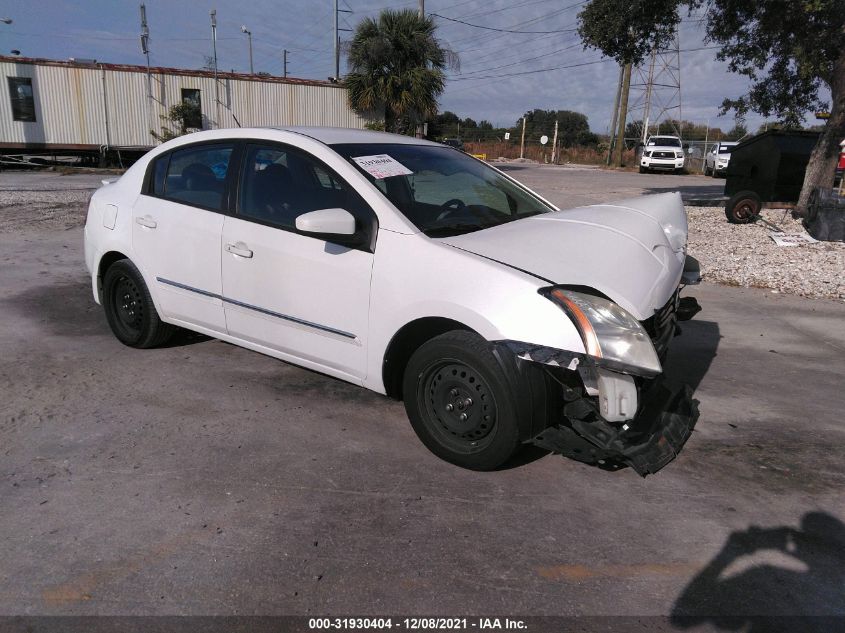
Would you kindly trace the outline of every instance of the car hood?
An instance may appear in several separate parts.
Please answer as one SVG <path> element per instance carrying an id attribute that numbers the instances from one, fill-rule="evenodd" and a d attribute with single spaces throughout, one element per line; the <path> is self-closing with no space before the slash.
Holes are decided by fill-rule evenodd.
<path id="1" fill-rule="evenodd" d="M 539 215 L 463 235 L 441 238 L 437 241 L 487 258 L 556 284 L 590 287 L 604 294 L 641 320 L 645 320 L 666 304 L 677 288 L 683 271 L 686 250 L 687 220 L 680 194 L 676 192 L 635 198 L 612 203 L 582 207 Z"/>

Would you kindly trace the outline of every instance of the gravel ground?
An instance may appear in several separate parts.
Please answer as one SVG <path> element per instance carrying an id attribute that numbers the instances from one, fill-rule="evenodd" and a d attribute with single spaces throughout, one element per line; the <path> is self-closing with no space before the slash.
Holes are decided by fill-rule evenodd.
<path id="1" fill-rule="evenodd" d="M 726 220 L 723 207 L 686 207 L 690 226 L 689 241 L 689 253 L 700 260 L 704 281 L 747 287 L 769 288 L 775 291 L 809 297 L 845 299 L 845 242 L 821 242 L 788 247 L 778 247 L 770 237 L 770 228 L 761 223 L 742 225 L 729 224 Z M 778 226 L 786 233 L 806 233 L 800 221 L 792 219 L 790 213 L 779 210 L 762 210 L 762 218 Z"/>
<path id="2" fill-rule="evenodd" d="M 769 229 L 760 223 L 749 225 L 732 225 L 727 222 L 722 207 L 687 207 L 690 226 L 689 252 L 701 261 L 704 280 L 736 286 L 770 288 L 775 291 L 809 297 L 845 299 L 845 243 L 823 242 L 792 247 L 778 247 L 769 236 Z M 22 172 L 17 174 L 5 173 L 0 181 L 0 233 L 28 233 L 47 230 L 80 228 L 84 223 L 88 201 L 103 175 L 65 176 L 55 174 Z M 763 217 L 788 233 L 805 232 L 800 222 L 778 210 L 763 210 Z"/>

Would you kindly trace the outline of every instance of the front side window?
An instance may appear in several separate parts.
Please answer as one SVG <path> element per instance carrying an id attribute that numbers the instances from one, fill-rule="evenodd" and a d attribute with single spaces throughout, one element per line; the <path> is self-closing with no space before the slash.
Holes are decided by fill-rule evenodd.
<path id="1" fill-rule="evenodd" d="M 470 232 L 555 210 L 531 193 L 488 166 L 454 149 L 442 146 L 399 144 L 334 144 L 333 149 L 355 166 L 420 230 L 431 236 L 444 236 Z"/>
<path id="2" fill-rule="evenodd" d="M 360 196 L 329 169 L 306 154 L 280 146 L 266 146 L 252 145 L 246 150 L 239 197 L 238 214 L 256 220 L 282 228 L 294 230 L 296 217 L 311 211 L 330 208 L 344 208 L 357 218 L 360 231 L 372 216 L 372 212 Z"/>
<path id="3" fill-rule="evenodd" d="M 177 150 L 170 153 L 167 163 L 166 174 L 162 183 L 159 169 L 165 169 L 160 165 L 165 162 L 161 157 L 155 162 L 153 184 L 156 194 L 171 200 L 214 210 L 222 210 L 224 206 L 223 196 L 233 145 L 203 145 Z M 163 186 L 163 190 L 159 191 L 159 186 Z"/>
<path id="4" fill-rule="evenodd" d="M 13 117 L 13 121 L 36 122 L 33 88 L 31 78 L 14 77 L 8 77 L 8 83 Z"/>
<path id="5" fill-rule="evenodd" d="M 202 120 L 201 91 L 198 89 L 181 89 L 182 103 L 188 107 L 188 111 L 185 120 L 185 124 L 186 128 L 193 128 L 202 129 Z"/>

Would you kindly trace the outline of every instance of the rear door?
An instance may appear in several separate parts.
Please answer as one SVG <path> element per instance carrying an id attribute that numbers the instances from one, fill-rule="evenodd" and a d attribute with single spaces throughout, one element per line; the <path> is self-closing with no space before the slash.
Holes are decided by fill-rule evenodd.
<path id="1" fill-rule="evenodd" d="M 292 358 L 308 366 L 360 383 L 365 375 L 370 283 L 374 256 L 375 214 L 357 193 L 328 167 L 311 155 L 289 146 L 270 144 L 250 144 L 245 147 L 235 210 L 224 222 L 222 276 L 225 315 L 229 334 Z M 351 248 L 297 232 L 294 221 L 299 214 L 324 208 L 344 208 L 356 217 L 357 230 L 365 232 L 369 238 L 367 247 Z"/>
<path id="2" fill-rule="evenodd" d="M 219 332 L 226 332 L 222 300 L 221 261 L 221 238 L 225 211 L 228 207 L 229 166 L 233 161 L 235 144 L 231 143 L 205 143 L 186 146 L 158 157 L 152 165 L 147 186 L 134 207 L 132 227 L 134 258 L 154 292 L 163 317 Z"/>

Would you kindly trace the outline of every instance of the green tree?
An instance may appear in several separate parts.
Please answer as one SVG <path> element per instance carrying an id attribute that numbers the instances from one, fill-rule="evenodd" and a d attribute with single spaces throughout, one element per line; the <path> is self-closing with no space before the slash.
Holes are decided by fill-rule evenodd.
<path id="1" fill-rule="evenodd" d="M 830 116 L 811 155 L 798 205 L 799 211 L 805 211 L 810 192 L 815 186 L 832 187 L 840 143 L 845 134 L 845 0 L 590 0 L 578 17 L 578 29 L 585 47 L 597 49 L 621 63 L 640 63 L 649 53 L 654 42 L 670 40 L 678 24 L 682 7 L 704 11 L 707 41 L 719 44 L 717 59 L 727 61 L 731 71 L 748 77 L 752 84 L 748 93 L 735 99 L 726 98 L 722 104 L 722 113 L 732 110 L 741 116 L 752 109 L 766 117 L 774 116 L 791 126 L 798 126 L 806 113 L 828 108 L 819 95 L 823 87 L 829 88 L 831 95 Z"/>
<path id="2" fill-rule="evenodd" d="M 458 65 L 455 54 L 443 47 L 435 37 L 436 26 L 431 18 L 419 16 L 416 11 L 406 10 L 396 11 L 387 9 L 382 11 L 377 19 L 365 18 L 357 27 L 349 48 L 348 58 L 351 71 L 345 78 L 350 106 L 358 112 L 384 111 L 386 131 L 411 133 L 416 126 L 437 113 L 437 98 L 442 94 L 445 84 L 445 67 Z"/>
<path id="3" fill-rule="evenodd" d="M 542 135 L 553 136 L 555 121 L 558 121 L 558 138 L 562 147 L 571 147 L 577 145 L 594 145 L 598 143 L 598 137 L 590 132 L 588 120 L 585 114 L 567 110 L 548 110 L 536 109 L 525 113 L 526 127 L 526 140 L 537 141 Z M 521 119 L 513 126 L 521 132 L 522 121 Z"/>
<path id="4" fill-rule="evenodd" d="M 169 108 L 167 115 L 161 115 L 160 118 L 166 123 L 162 127 L 160 133 L 150 129 L 151 135 L 160 142 L 165 142 L 182 135 L 187 134 L 188 127 L 190 122 L 197 121 L 201 118 L 201 113 L 199 107 L 194 103 L 188 101 L 184 101 Z M 175 126 L 175 131 L 171 126 L 171 124 Z"/>

